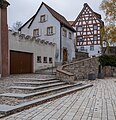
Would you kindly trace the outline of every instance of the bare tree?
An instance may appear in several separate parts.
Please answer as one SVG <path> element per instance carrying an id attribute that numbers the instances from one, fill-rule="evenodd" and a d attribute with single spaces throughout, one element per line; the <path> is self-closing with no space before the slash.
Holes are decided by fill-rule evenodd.
<path id="1" fill-rule="evenodd" d="M 18 32 L 18 30 L 22 25 L 23 23 L 20 21 L 16 21 L 11 28 L 12 31 L 17 32 Z"/>

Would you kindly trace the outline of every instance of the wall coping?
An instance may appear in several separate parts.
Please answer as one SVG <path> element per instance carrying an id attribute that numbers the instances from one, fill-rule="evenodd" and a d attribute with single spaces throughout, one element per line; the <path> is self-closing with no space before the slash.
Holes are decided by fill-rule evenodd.
<path id="1" fill-rule="evenodd" d="M 55 46 L 57 44 L 55 43 L 44 40 L 40 39 L 41 38 L 31 36 L 29 35 L 21 34 L 17 32 L 13 32 L 12 30 L 9 30 L 9 32 L 12 36 L 20 38 L 17 40 L 21 41 L 19 40 L 24 41 L 22 40 L 27 41 L 25 40 L 30 41 L 35 41 L 37 43 L 45 44 L 48 45 L 46 44 L 51 45 Z"/>
<path id="2" fill-rule="evenodd" d="M 68 66 L 71 65 L 83 62 L 93 59 L 97 58 L 99 57 L 92 57 L 94 58 L 89 58 L 82 60 L 73 62 L 73 63 L 66 64 L 60 67 L 62 67 L 63 70 L 63 68 Z"/>
<path id="3" fill-rule="evenodd" d="M 65 74 L 69 76 L 74 76 L 74 74 L 70 72 L 65 71 L 61 69 L 57 69 L 57 71 Z"/>

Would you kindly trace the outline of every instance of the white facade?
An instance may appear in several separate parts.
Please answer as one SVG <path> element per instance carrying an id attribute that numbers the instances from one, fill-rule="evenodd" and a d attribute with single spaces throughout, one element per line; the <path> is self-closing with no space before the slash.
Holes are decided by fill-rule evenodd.
<path id="1" fill-rule="evenodd" d="M 13 34 L 10 30 L 9 33 L 9 49 L 15 51 L 25 52 L 29 53 L 33 53 L 33 72 L 37 72 L 35 71 L 43 68 L 53 67 L 55 64 L 55 54 L 56 44 L 48 42 L 43 41 L 36 39 L 31 38 L 33 37 L 28 36 L 28 40 L 25 36 L 26 35 L 20 35 L 17 33 Z M 37 61 L 37 56 L 41 56 L 41 61 L 39 64 Z M 47 63 L 44 63 L 43 61 L 43 57 L 47 57 Z M 52 60 L 54 62 L 50 63 L 49 62 L 49 58 L 52 58 Z"/>
<path id="2" fill-rule="evenodd" d="M 90 46 L 78 46 L 78 51 L 85 52 L 89 53 L 89 57 L 98 56 L 102 55 L 101 54 L 101 45 L 94 45 Z"/>
<path id="3" fill-rule="evenodd" d="M 66 28 L 68 27 L 62 27 L 60 22 L 54 17 L 46 7 L 43 3 L 42 5 L 37 13 L 36 17 L 28 22 L 26 25 L 21 28 L 21 33 L 24 34 L 33 36 L 33 30 L 35 29 L 39 29 L 39 34 L 38 38 L 43 40 L 56 43 L 56 48 L 55 52 L 56 56 L 54 61 L 59 63 L 63 61 L 63 48 L 66 48 L 68 53 L 68 61 L 70 61 L 75 57 L 74 40 L 74 32 L 73 32 L 69 29 Z M 52 26 L 53 28 L 53 34 L 51 35 L 47 35 L 47 28 Z M 43 22 L 40 21 L 40 17 L 43 15 L 45 15 L 46 19 L 45 17 L 46 20 Z M 64 39 L 63 34 L 63 30 L 64 28 L 67 32 L 67 35 Z M 71 35 L 71 39 L 69 39 L 68 35 L 70 31 Z M 32 23 L 30 26 L 31 21 Z M 32 21 L 33 19 L 33 23 Z"/>

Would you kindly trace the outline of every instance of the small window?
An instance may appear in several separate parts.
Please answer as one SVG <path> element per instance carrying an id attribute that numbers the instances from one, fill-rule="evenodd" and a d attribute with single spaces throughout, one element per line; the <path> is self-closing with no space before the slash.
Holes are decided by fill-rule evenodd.
<path id="1" fill-rule="evenodd" d="M 45 22 L 46 20 L 46 16 L 45 15 L 41 15 L 40 18 L 40 22 Z"/>
<path id="2" fill-rule="evenodd" d="M 95 23 L 93 27 L 95 31 L 96 29 L 97 31 L 97 25 Z"/>
<path id="3" fill-rule="evenodd" d="M 70 31 L 69 34 L 69 39 L 72 39 L 72 35 Z"/>
<path id="4" fill-rule="evenodd" d="M 81 36 L 76 37 L 78 38 L 78 41 L 82 41 L 83 39 L 83 37 Z"/>
<path id="5" fill-rule="evenodd" d="M 53 62 L 51 56 L 49 59 L 49 63 L 52 63 Z"/>
<path id="6" fill-rule="evenodd" d="M 41 63 L 42 61 L 41 60 L 41 56 L 37 56 L 37 63 Z"/>
<path id="7" fill-rule="evenodd" d="M 44 57 L 43 59 L 43 63 L 47 63 L 47 57 Z"/>
<path id="8" fill-rule="evenodd" d="M 83 51 L 84 51 L 84 46 L 81 46 L 80 50 Z"/>
<path id="9" fill-rule="evenodd" d="M 82 31 L 82 26 L 81 25 L 76 27 L 77 31 Z"/>
<path id="10" fill-rule="evenodd" d="M 94 51 L 94 46 L 90 46 L 90 51 Z"/>
<path id="11" fill-rule="evenodd" d="M 67 37 L 67 32 L 64 28 L 63 30 L 63 36 L 66 37 Z"/>
<path id="12" fill-rule="evenodd" d="M 94 36 L 94 40 L 97 40 L 97 36 Z"/>
<path id="13" fill-rule="evenodd" d="M 47 35 L 53 35 L 53 26 L 49 27 L 47 27 Z"/>
<path id="14" fill-rule="evenodd" d="M 33 36 L 35 37 L 39 36 L 39 29 L 34 29 L 33 32 Z"/>

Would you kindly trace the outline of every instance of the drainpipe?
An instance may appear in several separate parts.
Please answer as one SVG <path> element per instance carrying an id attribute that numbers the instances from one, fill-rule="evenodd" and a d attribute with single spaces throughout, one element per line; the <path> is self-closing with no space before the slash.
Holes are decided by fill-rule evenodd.
<path id="1" fill-rule="evenodd" d="M 62 55 L 62 31 L 61 27 L 62 29 L 62 24 L 60 24 L 60 62 L 63 62 L 61 61 Z"/>

